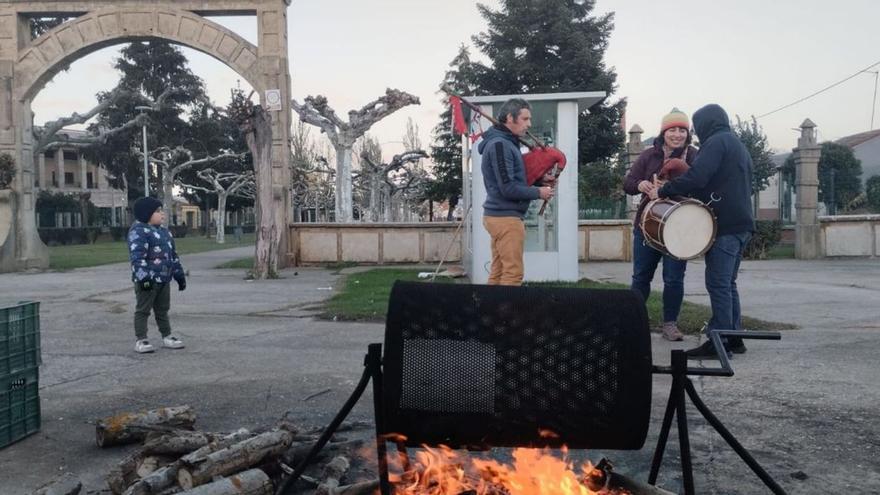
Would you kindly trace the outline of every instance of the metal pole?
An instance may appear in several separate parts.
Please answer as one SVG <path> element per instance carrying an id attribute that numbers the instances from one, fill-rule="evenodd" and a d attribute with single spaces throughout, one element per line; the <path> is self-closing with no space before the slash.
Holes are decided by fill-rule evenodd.
<path id="1" fill-rule="evenodd" d="M 147 145 L 147 137 L 146 122 L 142 126 L 143 143 L 144 163 L 144 177 L 145 197 L 149 197 L 149 165 Z"/>

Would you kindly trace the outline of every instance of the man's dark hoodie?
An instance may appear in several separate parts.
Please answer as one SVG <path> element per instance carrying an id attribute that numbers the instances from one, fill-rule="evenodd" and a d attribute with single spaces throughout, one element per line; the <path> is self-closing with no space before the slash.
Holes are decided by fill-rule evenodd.
<path id="1" fill-rule="evenodd" d="M 700 151 L 688 172 L 664 185 L 658 192 L 659 197 L 682 196 L 692 196 L 710 205 L 716 215 L 718 227 L 717 235 L 735 234 L 754 231 L 754 222 L 751 203 L 753 166 L 751 158 L 747 150 L 730 128 L 728 115 L 719 105 L 709 104 L 698 110 L 693 116 L 694 129 L 701 143 Z"/>
<path id="2" fill-rule="evenodd" d="M 483 205 L 485 216 L 524 218 L 531 201 L 540 198 L 539 188 L 526 185 L 525 166 L 517 137 L 502 125 L 494 126 L 484 133 L 482 141 L 477 148 L 482 157 L 481 168 L 487 197 Z"/>

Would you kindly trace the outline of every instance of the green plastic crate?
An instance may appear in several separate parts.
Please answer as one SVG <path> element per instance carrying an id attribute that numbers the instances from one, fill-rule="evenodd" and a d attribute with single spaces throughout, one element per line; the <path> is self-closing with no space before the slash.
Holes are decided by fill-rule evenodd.
<path id="1" fill-rule="evenodd" d="M 0 378 L 0 449 L 40 430 L 41 423 L 38 378 L 38 367 L 33 368 Z"/>
<path id="2" fill-rule="evenodd" d="M 0 377 L 41 365 L 39 302 L 22 302 L 17 304 L 0 307 Z"/>

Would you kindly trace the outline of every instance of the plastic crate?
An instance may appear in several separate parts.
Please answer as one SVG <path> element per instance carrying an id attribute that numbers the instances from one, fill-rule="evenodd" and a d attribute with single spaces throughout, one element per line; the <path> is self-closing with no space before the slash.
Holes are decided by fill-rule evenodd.
<path id="1" fill-rule="evenodd" d="M 38 367 L 33 368 L 0 378 L 0 449 L 40 430 L 41 423 L 38 378 Z"/>
<path id="2" fill-rule="evenodd" d="M 0 377 L 41 365 L 39 302 L 21 302 L 13 305 L 0 306 Z"/>

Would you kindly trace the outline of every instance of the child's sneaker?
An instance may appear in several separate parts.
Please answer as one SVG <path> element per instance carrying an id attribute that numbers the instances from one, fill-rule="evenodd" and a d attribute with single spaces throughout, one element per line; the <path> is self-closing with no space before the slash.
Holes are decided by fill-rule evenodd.
<path id="1" fill-rule="evenodd" d="M 173 349 L 181 349 L 185 347 L 184 343 L 181 340 L 174 336 L 168 336 L 163 338 L 163 347 Z"/>
<path id="2" fill-rule="evenodd" d="M 136 352 L 141 353 L 151 353 L 155 351 L 154 346 L 149 343 L 149 341 L 145 339 L 141 339 L 136 341 L 135 348 Z"/>

